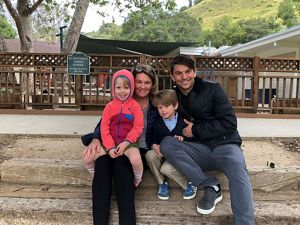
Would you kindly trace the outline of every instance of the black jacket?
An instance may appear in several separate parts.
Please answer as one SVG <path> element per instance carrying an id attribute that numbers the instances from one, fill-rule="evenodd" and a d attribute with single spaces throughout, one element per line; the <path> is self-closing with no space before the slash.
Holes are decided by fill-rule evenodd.
<path id="1" fill-rule="evenodd" d="M 219 83 L 209 81 L 196 77 L 193 88 L 187 96 L 184 96 L 177 87 L 176 90 L 179 102 L 179 107 L 178 112 L 185 118 L 193 122 L 192 132 L 196 141 L 207 145 L 213 148 L 225 144 L 234 144 L 241 145 L 242 141 L 237 130 L 237 120 L 233 109 L 226 94 Z"/>
<path id="2" fill-rule="evenodd" d="M 167 136 L 171 136 L 173 137 L 176 135 L 184 137 L 184 140 L 185 141 L 190 141 L 193 139 L 185 137 L 183 135 L 182 131 L 187 125 L 184 121 L 182 116 L 180 115 L 178 115 L 177 121 L 176 125 L 172 131 L 169 130 L 165 124 L 162 117 L 159 117 L 155 120 L 154 125 L 152 139 L 152 144 L 157 144 L 159 145 L 163 138 Z"/>

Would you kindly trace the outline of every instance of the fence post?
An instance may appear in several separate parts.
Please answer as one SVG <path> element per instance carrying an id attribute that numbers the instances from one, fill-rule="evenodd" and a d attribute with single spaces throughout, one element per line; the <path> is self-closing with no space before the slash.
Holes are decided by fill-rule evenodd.
<path id="1" fill-rule="evenodd" d="M 148 61 L 146 56 L 147 55 L 143 54 L 141 55 L 140 56 L 140 64 L 147 64 L 148 62 L 146 61 Z"/>
<path id="2" fill-rule="evenodd" d="M 75 78 L 75 103 L 78 108 L 82 108 L 81 107 L 83 92 L 83 80 L 81 75 L 76 75 Z"/>
<path id="3" fill-rule="evenodd" d="M 252 101 L 253 113 L 257 113 L 258 106 L 259 90 L 259 72 L 260 58 L 257 56 L 254 57 L 253 74 L 253 78 L 251 83 L 252 97 Z"/>

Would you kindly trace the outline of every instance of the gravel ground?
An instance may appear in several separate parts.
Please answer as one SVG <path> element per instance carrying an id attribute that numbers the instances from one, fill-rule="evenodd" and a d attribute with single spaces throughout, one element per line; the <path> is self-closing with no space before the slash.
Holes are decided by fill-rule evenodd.
<path id="1" fill-rule="evenodd" d="M 0 163 L 4 160 L 11 158 L 37 158 L 62 159 L 81 159 L 81 155 L 84 148 L 79 137 L 62 137 L 27 135 L 0 135 Z M 266 138 L 262 139 L 257 138 L 253 139 L 247 139 L 243 141 L 242 149 L 244 150 L 245 157 L 247 165 L 250 166 L 256 165 L 261 166 L 265 165 L 269 162 L 274 162 L 277 166 L 284 165 L 282 166 L 291 165 L 300 165 L 300 142 L 300 138 Z"/>

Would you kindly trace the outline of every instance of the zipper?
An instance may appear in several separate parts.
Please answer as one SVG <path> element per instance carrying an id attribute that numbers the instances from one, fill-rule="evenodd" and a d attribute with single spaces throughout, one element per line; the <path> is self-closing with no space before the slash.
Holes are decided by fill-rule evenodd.
<path id="1" fill-rule="evenodd" d="M 118 129 L 117 134 L 121 144 L 120 130 L 120 126 L 122 113 L 123 103 L 125 102 L 122 101 L 121 105 L 121 109 L 119 115 L 118 125 Z"/>

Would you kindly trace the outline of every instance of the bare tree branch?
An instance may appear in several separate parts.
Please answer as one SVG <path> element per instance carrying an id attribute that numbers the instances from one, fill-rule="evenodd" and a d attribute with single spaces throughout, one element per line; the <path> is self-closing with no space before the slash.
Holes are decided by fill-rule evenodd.
<path id="1" fill-rule="evenodd" d="M 31 15 L 39 6 L 44 0 L 39 0 L 33 4 L 32 7 L 29 8 L 29 11 Z"/>
<path id="2" fill-rule="evenodd" d="M 10 0 L 3 0 L 3 1 L 5 4 L 12 17 L 13 17 L 16 21 L 18 17 L 19 19 L 19 14 L 16 9 L 17 8 L 14 8 Z"/>

